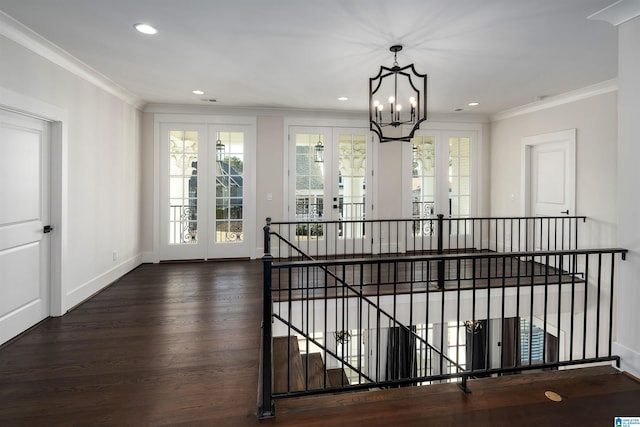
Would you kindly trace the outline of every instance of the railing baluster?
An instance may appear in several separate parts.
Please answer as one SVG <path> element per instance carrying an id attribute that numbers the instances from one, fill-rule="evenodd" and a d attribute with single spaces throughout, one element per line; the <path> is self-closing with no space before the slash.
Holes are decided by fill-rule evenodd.
<path id="1" fill-rule="evenodd" d="M 437 254 L 441 256 L 444 252 L 443 250 L 443 246 L 444 220 L 443 222 L 444 215 L 440 214 L 439 213 L 437 223 L 438 235 Z M 439 289 L 444 289 L 445 271 L 444 264 L 444 260 L 438 261 L 437 281 Z"/>
<path id="2" fill-rule="evenodd" d="M 613 328 L 613 307 L 614 303 L 613 299 L 614 293 L 614 289 L 615 263 L 615 254 L 611 254 L 611 272 L 610 283 L 609 306 L 609 327 L 608 342 L 608 351 L 607 355 L 610 357 L 612 354 Z"/>
<path id="3" fill-rule="evenodd" d="M 585 359 L 586 357 L 586 340 L 588 313 L 588 299 L 589 277 L 589 257 L 588 254 L 585 258 L 585 265 L 584 288 L 584 293 L 583 326 L 583 333 L 582 337 L 583 345 L 582 358 Z"/>
<path id="4" fill-rule="evenodd" d="M 563 257 L 559 255 L 558 277 L 558 305 L 557 312 L 558 310 L 557 323 L 557 338 L 558 342 L 556 348 L 555 362 L 559 361 L 560 359 L 561 336 L 560 331 L 562 330 L 561 326 L 562 302 L 562 288 L 564 268 Z"/>
<path id="5" fill-rule="evenodd" d="M 595 357 L 599 357 L 600 332 L 600 317 L 601 315 L 600 304 L 596 304 L 596 338 Z M 597 280 L 597 292 L 596 301 L 600 302 L 601 294 L 601 290 L 602 268 L 602 255 L 601 252 L 598 256 L 598 265 L 597 269 L 598 273 Z"/>

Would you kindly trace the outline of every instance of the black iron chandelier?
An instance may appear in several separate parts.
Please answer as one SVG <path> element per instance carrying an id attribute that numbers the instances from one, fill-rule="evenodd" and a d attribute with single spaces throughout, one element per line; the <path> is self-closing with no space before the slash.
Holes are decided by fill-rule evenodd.
<path id="1" fill-rule="evenodd" d="M 370 129 L 378 135 L 380 142 L 399 141 L 409 141 L 422 122 L 426 120 L 427 112 L 426 94 L 427 90 L 427 75 L 418 73 L 412 64 L 402 67 L 397 64 L 397 53 L 403 49 L 402 45 L 395 45 L 390 47 L 390 51 L 394 53 L 394 62 L 392 68 L 381 66 L 377 76 L 369 79 L 369 99 Z M 408 135 L 402 135 L 403 125 L 413 125 Z"/>

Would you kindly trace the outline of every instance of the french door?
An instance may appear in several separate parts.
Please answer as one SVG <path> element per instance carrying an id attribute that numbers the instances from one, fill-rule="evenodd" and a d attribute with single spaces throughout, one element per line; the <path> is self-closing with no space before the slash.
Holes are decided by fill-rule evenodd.
<path id="1" fill-rule="evenodd" d="M 468 244 L 464 241 L 471 235 L 471 225 L 464 219 L 475 215 L 475 192 L 474 167 L 476 159 L 476 132 L 468 131 L 446 131 L 420 130 L 405 149 L 411 153 L 405 153 L 405 194 L 411 194 L 405 199 L 404 214 L 421 221 L 415 223 L 408 240 L 419 238 L 424 240 L 435 239 L 437 235 L 436 223 L 427 219 L 435 219 L 439 213 L 445 216 L 444 241 L 445 246 L 454 247 Z"/>
<path id="2" fill-rule="evenodd" d="M 371 253 L 371 233 L 370 226 L 361 220 L 370 219 L 372 201 L 371 194 L 371 180 L 367 181 L 372 175 L 372 164 L 371 160 L 372 142 L 368 129 L 357 128 L 304 127 L 291 126 L 289 130 L 289 188 L 294 190 L 289 192 L 289 219 L 298 223 L 290 232 L 290 236 L 294 235 L 298 245 L 310 255 L 329 255 L 349 253 Z"/>
<path id="3" fill-rule="evenodd" d="M 250 126 L 238 125 L 163 123 L 160 127 L 161 156 L 160 161 L 160 259 L 204 259 L 250 257 L 255 246 L 254 159 L 254 131 Z"/>

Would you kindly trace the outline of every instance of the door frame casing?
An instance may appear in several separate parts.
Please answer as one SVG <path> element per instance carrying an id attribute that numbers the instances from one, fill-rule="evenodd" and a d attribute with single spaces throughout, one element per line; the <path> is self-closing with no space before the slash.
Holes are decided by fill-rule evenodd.
<path id="1" fill-rule="evenodd" d="M 534 213 L 531 201 L 532 193 L 532 178 L 531 161 L 533 148 L 538 145 L 556 143 L 567 143 L 569 148 L 569 169 L 568 179 L 570 180 L 568 188 L 571 193 L 567 197 L 569 201 L 570 216 L 576 215 L 576 175 L 577 171 L 576 166 L 576 141 L 577 129 L 574 128 L 561 131 L 551 132 L 522 138 L 521 161 L 521 211 L 524 216 L 532 216 Z"/>
<path id="2" fill-rule="evenodd" d="M 62 261 L 65 256 L 62 249 L 67 247 L 66 239 L 68 199 L 68 169 L 65 165 L 68 161 L 68 114 L 67 110 L 32 97 L 11 90 L 0 86 L 0 108 L 49 122 L 49 169 L 50 183 L 49 206 L 50 212 L 49 221 L 54 227 L 54 232 L 49 234 L 50 244 L 50 251 L 49 316 L 63 316 L 69 308 L 65 300 L 65 295 L 62 290 L 63 276 Z"/>

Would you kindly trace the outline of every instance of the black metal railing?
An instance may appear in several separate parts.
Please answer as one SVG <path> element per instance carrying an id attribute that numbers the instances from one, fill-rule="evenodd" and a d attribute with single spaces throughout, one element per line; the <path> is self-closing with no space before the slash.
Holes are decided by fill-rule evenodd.
<path id="1" fill-rule="evenodd" d="M 278 228 L 264 227 L 264 298 L 262 389 L 259 412 L 261 418 L 275 416 L 274 399 L 329 392 L 422 384 L 440 381 L 457 381 L 466 390 L 468 378 L 607 361 L 620 361 L 611 352 L 616 256 L 627 254 L 625 249 L 564 249 L 502 252 L 480 251 L 431 254 L 314 259 L 291 241 L 286 253 L 295 255 L 281 263 L 271 252 L 272 247 L 284 247 Z M 272 342 L 275 336 L 294 340 L 298 346 L 287 345 L 287 354 L 279 360 L 286 360 L 286 386 L 274 390 Z M 329 380 L 328 370 L 338 370 L 341 374 L 338 383 Z M 320 381 L 317 367 L 310 362 L 313 352 L 321 360 Z M 298 373 L 292 362 L 300 357 Z M 297 374 L 300 380 L 297 384 L 292 380 Z M 271 245 L 272 236 L 277 244 Z"/>

